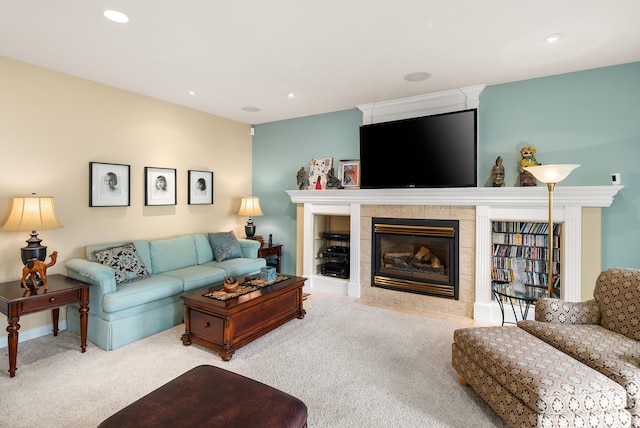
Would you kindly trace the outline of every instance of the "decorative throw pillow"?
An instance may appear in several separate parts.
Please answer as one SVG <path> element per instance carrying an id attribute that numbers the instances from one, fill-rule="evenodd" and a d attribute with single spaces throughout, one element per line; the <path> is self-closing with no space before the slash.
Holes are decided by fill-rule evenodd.
<path id="1" fill-rule="evenodd" d="M 150 276 L 133 243 L 128 243 L 123 245 L 103 249 L 92 252 L 92 261 L 97 262 L 110 267 L 114 270 L 115 274 L 116 285 L 132 281 Z"/>
<path id="2" fill-rule="evenodd" d="M 218 262 L 221 262 L 225 260 L 243 257 L 241 246 L 233 231 L 227 232 L 209 233 L 209 238 L 215 257 Z"/>

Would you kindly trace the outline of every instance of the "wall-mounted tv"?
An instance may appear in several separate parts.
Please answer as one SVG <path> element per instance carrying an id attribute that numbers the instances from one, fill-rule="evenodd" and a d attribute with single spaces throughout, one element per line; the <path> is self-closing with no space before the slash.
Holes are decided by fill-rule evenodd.
<path id="1" fill-rule="evenodd" d="M 360 188 L 426 188 L 449 187 L 477 187 L 477 109 L 461 111 L 360 126 L 360 157 L 361 166 Z"/>

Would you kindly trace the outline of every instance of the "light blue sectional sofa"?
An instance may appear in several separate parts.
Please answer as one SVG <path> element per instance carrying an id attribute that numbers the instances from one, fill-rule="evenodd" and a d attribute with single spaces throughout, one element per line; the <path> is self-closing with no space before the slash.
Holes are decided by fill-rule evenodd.
<path id="1" fill-rule="evenodd" d="M 265 260 L 257 257 L 259 241 L 237 239 L 229 232 L 237 249 L 236 255 L 225 245 L 216 245 L 215 236 L 226 234 L 194 234 L 165 239 L 131 241 L 88 246 L 86 250 L 86 259 L 72 259 L 64 263 L 69 277 L 91 284 L 88 326 L 88 340 L 106 350 L 113 350 L 181 323 L 184 318 L 184 307 L 180 295 L 223 281 L 225 276 L 241 277 L 258 273 L 265 264 Z M 67 328 L 76 334 L 80 332 L 78 307 L 70 305 L 67 311 Z"/>

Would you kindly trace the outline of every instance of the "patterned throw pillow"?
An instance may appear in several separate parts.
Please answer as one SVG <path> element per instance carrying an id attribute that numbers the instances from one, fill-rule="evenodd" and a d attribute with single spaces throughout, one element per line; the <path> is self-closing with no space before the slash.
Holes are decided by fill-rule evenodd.
<path id="1" fill-rule="evenodd" d="M 150 276 L 133 243 L 129 243 L 123 245 L 103 249 L 92 252 L 92 261 L 111 267 L 115 273 L 115 277 L 116 285 L 144 278 Z"/>
<path id="2" fill-rule="evenodd" d="M 229 259 L 239 258 L 243 257 L 241 246 L 233 231 L 228 232 L 210 233 L 208 235 L 216 260 L 219 262 Z"/>

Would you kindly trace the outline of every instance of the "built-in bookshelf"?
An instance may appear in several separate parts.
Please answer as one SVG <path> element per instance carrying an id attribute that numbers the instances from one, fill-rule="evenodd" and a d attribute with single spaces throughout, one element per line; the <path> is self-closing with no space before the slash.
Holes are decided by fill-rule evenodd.
<path id="1" fill-rule="evenodd" d="M 546 286 L 548 282 L 549 234 L 548 223 L 505 221 L 492 221 L 492 252 L 491 263 L 492 281 L 499 283 L 511 283 L 513 279 L 513 272 L 511 265 L 513 258 L 521 258 L 526 260 L 526 285 Z M 559 289 L 560 285 L 561 259 L 561 240 L 562 224 L 555 223 L 553 233 L 553 271 L 554 289 Z"/>

